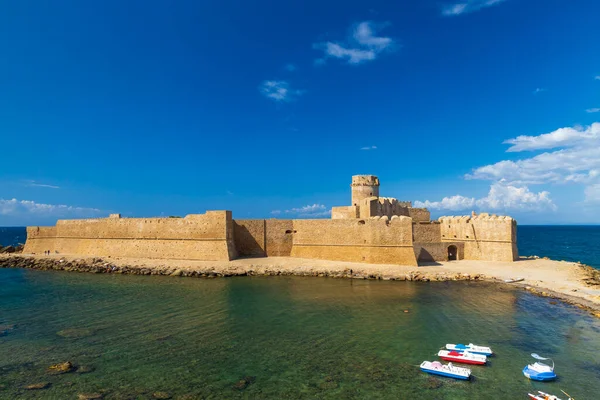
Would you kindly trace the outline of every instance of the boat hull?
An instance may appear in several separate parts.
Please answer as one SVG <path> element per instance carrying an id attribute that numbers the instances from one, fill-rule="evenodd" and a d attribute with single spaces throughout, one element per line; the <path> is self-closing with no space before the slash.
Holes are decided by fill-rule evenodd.
<path id="1" fill-rule="evenodd" d="M 541 372 L 541 373 L 531 369 L 526 366 L 523 370 L 523 372 L 524 376 L 531 380 L 544 382 L 545 381 L 552 381 L 556 379 L 557 375 L 553 372 Z"/>
<path id="2" fill-rule="evenodd" d="M 493 353 L 489 352 L 480 352 L 467 349 L 469 353 L 480 355 L 489 356 L 493 355 Z M 461 352 L 461 353 L 465 351 L 464 349 L 451 349 L 454 351 Z"/>
<path id="3" fill-rule="evenodd" d="M 487 357 L 494 355 L 490 347 L 473 345 L 454 344 L 446 344 L 446 350 L 459 352 L 461 353 L 467 351 L 472 354 L 483 355 Z"/>
<path id="4" fill-rule="evenodd" d="M 467 359 L 459 357 L 447 356 L 439 356 L 442 360 L 454 362 L 463 364 L 478 365 L 485 365 L 487 361 L 480 361 Z"/>
<path id="5" fill-rule="evenodd" d="M 471 376 L 456 375 L 442 371 L 430 369 L 425 368 L 421 367 L 421 370 L 427 373 L 446 377 L 462 380 L 469 380 Z"/>

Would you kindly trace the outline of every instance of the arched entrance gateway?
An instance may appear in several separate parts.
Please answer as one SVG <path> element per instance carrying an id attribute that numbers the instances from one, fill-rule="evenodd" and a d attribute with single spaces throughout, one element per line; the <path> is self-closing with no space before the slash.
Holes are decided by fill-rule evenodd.
<path id="1" fill-rule="evenodd" d="M 451 245 L 449 246 L 448 247 L 448 261 L 458 260 L 458 250 L 456 246 L 455 245 Z"/>

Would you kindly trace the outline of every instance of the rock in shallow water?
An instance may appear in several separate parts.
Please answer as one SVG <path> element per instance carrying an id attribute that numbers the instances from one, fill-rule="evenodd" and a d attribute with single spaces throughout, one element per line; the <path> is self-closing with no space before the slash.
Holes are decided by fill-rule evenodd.
<path id="1" fill-rule="evenodd" d="M 48 382 L 39 382 L 41 383 L 32 384 L 25 387 L 26 390 L 40 390 L 48 388 L 51 384 Z"/>
<path id="2" fill-rule="evenodd" d="M 69 361 L 61 363 L 60 363 L 49 366 L 48 369 L 49 373 L 54 374 L 62 374 L 71 372 L 75 369 L 74 368 L 73 364 Z"/>
<path id="3" fill-rule="evenodd" d="M 78 395 L 78 400 L 98 400 L 103 398 L 103 395 L 99 393 L 81 393 L 79 394 Z"/>
<path id="4" fill-rule="evenodd" d="M 251 376 L 247 376 L 242 379 L 233 385 L 233 389 L 238 390 L 242 390 L 246 389 L 249 385 L 255 382 L 256 378 L 257 377 Z"/>

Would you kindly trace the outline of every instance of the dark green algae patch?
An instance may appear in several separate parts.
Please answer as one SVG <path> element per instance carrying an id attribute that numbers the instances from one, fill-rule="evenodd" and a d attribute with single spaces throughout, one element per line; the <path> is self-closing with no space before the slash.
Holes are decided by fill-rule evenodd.
<path id="1" fill-rule="evenodd" d="M 360 399 L 364 398 L 487 399 L 492 393 L 499 398 L 524 398 L 527 392 L 538 389 L 559 394 L 562 388 L 577 398 L 593 398 L 598 389 L 598 362 L 595 355 L 600 353 L 600 324 L 577 308 L 561 304 L 549 306 L 549 300 L 513 288 L 483 283 L 456 282 L 427 285 L 411 282 L 323 279 L 295 277 L 251 277 L 211 280 L 182 280 L 163 277 L 146 278 L 141 276 L 74 274 L 18 269 L 0 269 L 0 326 L 8 327 L 0 337 L 0 399 L 72 398 L 137 399 L 171 398 L 176 399 L 282 399 L 287 398 Z M 472 367 L 475 377 L 471 383 L 435 377 L 420 372 L 418 366 L 422 360 L 434 360 L 438 349 L 446 342 L 471 341 L 492 346 L 497 353 L 486 367 Z M 556 383 L 534 384 L 520 374 L 532 351 L 554 358 L 560 379 Z M 56 373 L 49 367 L 69 362 L 63 373 Z"/>

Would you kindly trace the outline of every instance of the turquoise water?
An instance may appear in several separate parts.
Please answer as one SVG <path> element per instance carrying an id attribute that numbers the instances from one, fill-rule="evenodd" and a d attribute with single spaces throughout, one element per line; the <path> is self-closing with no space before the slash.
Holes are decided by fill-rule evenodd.
<path id="1" fill-rule="evenodd" d="M 600 226 L 518 226 L 518 247 L 521 255 L 536 255 L 542 257 L 546 256 L 556 260 L 579 261 L 600 269 Z M 18 243 L 24 243 L 26 236 L 25 228 L 0 228 L 0 245 L 14 245 Z"/>
<path id="2" fill-rule="evenodd" d="M 251 277 L 208 279 L 103 275 L 0 269 L 0 325 L 11 325 L 0 338 L 0 399 L 70 399 L 81 393 L 102 392 L 105 399 L 149 399 L 156 392 L 166 392 L 174 398 L 246 399 L 350 399 L 355 398 L 384 399 L 390 398 L 453 399 L 525 398 L 527 391 L 537 389 L 559 393 L 562 388 L 578 399 L 595 399 L 600 386 L 600 321 L 573 307 L 535 296 L 516 288 L 483 283 L 424 283 L 290 277 Z M 437 350 L 446 343 L 468 341 L 491 345 L 497 354 L 487 367 L 473 367 L 475 378 L 471 383 L 432 377 L 420 372 L 418 366 L 422 360 L 434 360 Z M 521 370 L 530 360 L 531 351 L 554 358 L 560 378 L 556 383 L 533 383 L 522 377 Z M 47 374 L 48 365 L 69 360 L 81 370 L 57 376 Z M 46 381 L 52 385 L 43 391 L 24 391 L 24 386 Z"/>

